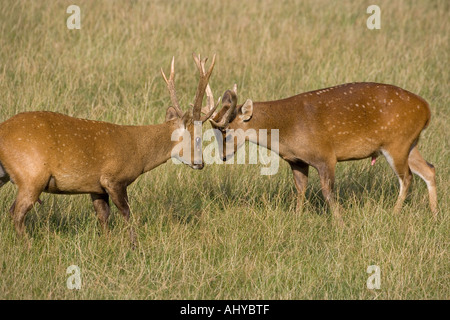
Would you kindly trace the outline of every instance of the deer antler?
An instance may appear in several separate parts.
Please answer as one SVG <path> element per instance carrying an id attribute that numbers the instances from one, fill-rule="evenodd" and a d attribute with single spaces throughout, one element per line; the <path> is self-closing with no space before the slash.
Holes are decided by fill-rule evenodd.
<path id="1" fill-rule="evenodd" d="M 173 106 L 177 113 L 179 117 L 182 117 L 184 113 L 183 112 L 180 108 L 180 107 L 176 94 L 174 79 L 175 78 L 174 63 L 174 56 L 172 59 L 169 80 L 164 73 L 162 67 L 161 69 L 161 73 L 167 85 L 170 95 Z"/>
<path id="2" fill-rule="evenodd" d="M 211 116 L 217 107 L 218 103 L 214 108 L 214 99 L 208 82 L 214 67 L 215 63 L 215 59 L 216 55 L 214 54 L 212 62 L 207 72 L 205 72 L 205 65 L 207 58 L 202 60 L 199 53 L 197 57 L 194 53 L 193 58 L 199 71 L 200 75 L 199 83 L 197 89 L 194 101 L 193 108 L 193 119 L 196 120 L 206 121 L 209 117 L 201 117 L 202 102 L 206 90 L 207 93 L 207 101 L 209 110 L 208 115 Z"/>
<path id="3" fill-rule="evenodd" d="M 201 111 L 206 114 L 201 119 L 202 122 L 204 122 L 210 118 L 214 118 L 215 117 L 217 113 L 215 112 L 219 104 L 220 104 L 221 98 L 219 98 L 217 103 L 218 104 L 214 105 L 214 99 L 212 91 L 208 82 L 205 92 L 207 96 L 207 106 L 203 108 L 202 109 Z"/>

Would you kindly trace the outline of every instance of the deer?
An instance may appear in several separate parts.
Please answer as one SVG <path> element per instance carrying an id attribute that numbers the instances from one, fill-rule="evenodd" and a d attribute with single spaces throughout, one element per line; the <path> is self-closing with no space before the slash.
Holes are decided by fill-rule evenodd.
<path id="1" fill-rule="evenodd" d="M 10 181 L 17 186 L 17 196 L 10 210 L 17 235 L 26 236 L 25 223 L 26 215 L 36 202 L 40 202 L 39 196 L 43 192 L 55 194 L 90 194 L 93 205 L 101 226 L 106 232 L 110 209 L 109 198 L 113 202 L 129 226 L 130 212 L 127 187 L 141 175 L 168 161 L 172 157 L 178 157 L 171 152 L 182 134 L 188 132 L 192 138 L 191 145 L 201 149 L 201 139 L 194 134 L 194 123 L 203 124 L 211 116 L 217 106 L 207 106 L 211 111 L 202 117 L 201 110 L 205 91 L 215 64 L 215 54 L 207 71 L 205 71 L 205 64 L 207 60 L 192 54 L 200 75 L 192 109 L 183 112 L 176 95 L 175 80 L 174 57 L 172 58 L 169 79 L 161 67 L 161 73 L 167 86 L 172 104 L 166 111 L 165 121 L 160 124 L 138 126 L 122 125 L 99 121 L 77 118 L 59 113 L 43 111 L 26 112 L 18 114 L 0 124 L 0 187 Z M 183 155 L 182 162 L 194 169 L 203 169 L 203 162 L 193 161 L 194 151 L 189 155 Z M 134 232 L 130 231 L 131 239 L 134 244 Z M 172 134 L 176 131 L 180 132 L 174 138 Z"/>
<path id="2" fill-rule="evenodd" d="M 247 141 L 258 144 L 277 152 L 279 156 L 289 164 L 292 171 L 297 192 L 297 211 L 303 207 L 310 165 L 316 169 L 320 178 L 321 192 L 336 221 L 342 226 L 343 223 L 340 206 L 333 193 L 335 181 L 335 167 L 337 162 L 370 158 L 373 166 L 378 156 L 383 155 L 398 178 L 400 186 L 398 197 L 394 207 L 394 212 L 399 212 L 402 208 L 413 173 L 425 181 L 428 190 L 430 207 L 435 217 L 437 212 L 437 198 L 434 166 L 426 161 L 419 152 L 417 144 L 421 133 L 430 123 L 431 112 L 428 103 L 422 98 L 397 86 L 379 83 L 361 82 L 349 83 L 303 93 L 280 100 L 260 102 L 254 102 L 248 98 L 243 104 L 237 105 L 237 85 L 225 92 L 222 98 L 222 107 L 219 112 L 214 112 L 209 121 L 214 130 L 219 147 L 219 152 L 223 161 L 227 161 Z M 279 141 L 278 145 L 272 145 L 269 138 L 265 141 L 258 141 L 257 135 L 245 135 L 245 131 L 250 129 L 267 129 L 270 137 L 270 129 L 278 129 Z M 211 109 L 203 108 L 204 114 Z"/>

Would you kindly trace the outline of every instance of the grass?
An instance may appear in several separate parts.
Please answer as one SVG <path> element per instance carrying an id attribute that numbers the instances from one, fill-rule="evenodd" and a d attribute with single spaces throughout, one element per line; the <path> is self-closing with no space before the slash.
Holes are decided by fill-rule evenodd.
<path id="1" fill-rule="evenodd" d="M 385 160 L 381 159 L 371 168 L 370 160 L 337 164 L 337 194 L 344 209 L 345 228 L 335 228 L 323 203 L 317 173 L 312 169 L 305 208 L 302 213 L 295 213 L 295 190 L 290 170 L 282 160 L 276 176 L 260 176 L 258 165 L 212 165 L 199 172 L 169 162 L 142 176 L 129 189 L 133 223 L 138 235 L 138 247 L 131 251 L 124 222 L 114 207 L 110 223 L 110 236 L 102 236 L 88 196 L 61 196 L 42 194 L 43 203 L 28 214 L 26 224 L 33 244 L 29 251 L 17 237 L 7 210 L 16 196 L 12 183 L 1 188 L 0 215 L 0 299 L 450 299 L 449 258 L 449 85 L 449 1 L 379 1 L 382 21 L 381 30 L 368 31 L 366 8 L 373 3 L 364 1 L 213 1 L 190 1 L 78 1 L 82 14 L 81 30 L 67 30 L 66 25 L 68 1 L 8 1 L 0 6 L 0 121 L 22 111 L 51 110 L 79 117 L 136 125 L 162 122 L 170 100 L 159 72 L 160 67 L 168 69 L 171 57 L 175 55 L 178 96 L 185 107 L 193 100 L 198 77 L 190 53 L 218 54 L 211 85 L 216 97 L 237 82 L 240 102 L 248 98 L 258 101 L 287 97 L 301 92 L 353 81 L 374 81 L 394 84 L 420 95 L 431 104 L 432 122 L 421 138 L 420 149 L 425 158 L 436 166 L 440 213 L 436 221 L 430 214 L 425 183 L 415 176 L 404 210 L 396 216 L 391 212 L 398 192 L 397 180 Z M 82 290 L 67 290 L 67 267 L 74 264 L 81 268 Z M 379 265 L 381 272 L 381 289 L 369 290 L 366 286 L 368 265 Z"/>

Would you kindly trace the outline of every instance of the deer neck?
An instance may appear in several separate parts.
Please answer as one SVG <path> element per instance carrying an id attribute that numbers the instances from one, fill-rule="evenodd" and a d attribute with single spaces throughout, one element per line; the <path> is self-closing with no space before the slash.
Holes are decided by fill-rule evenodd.
<path id="1" fill-rule="evenodd" d="M 143 166 L 143 172 L 146 172 L 164 163 L 171 158 L 171 153 L 173 148 L 177 142 L 171 140 L 173 129 L 173 124 L 170 122 L 164 122 L 164 123 L 155 125 L 139 126 L 135 127 L 134 130 L 136 136 L 137 146 L 136 154 L 130 156 L 137 156 L 141 158 Z"/>
<path id="2" fill-rule="evenodd" d="M 281 137 L 284 125 L 282 120 L 280 120 L 280 113 L 282 110 L 275 105 L 267 103 L 261 103 L 255 102 L 253 105 L 253 115 L 249 122 L 241 122 L 238 128 L 229 127 L 233 129 L 241 129 L 245 131 L 251 129 L 256 130 L 256 141 L 255 139 L 255 135 L 251 135 L 245 136 L 247 140 L 272 150 L 279 153 L 283 148 L 281 144 Z M 271 144 L 275 141 L 274 130 L 278 130 L 278 142 L 277 146 Z M 267 140 L 263 138 L 267 136 Z"/>

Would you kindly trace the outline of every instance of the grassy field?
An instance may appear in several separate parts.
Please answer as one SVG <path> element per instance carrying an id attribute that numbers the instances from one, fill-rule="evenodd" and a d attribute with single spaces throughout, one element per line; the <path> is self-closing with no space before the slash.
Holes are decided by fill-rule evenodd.
<path id="1" fill-rule="evenodd" d="M 392 211 L 398 192 L 398 181 L 385 160 L 380 158 L 373 168 L 368 160 L 338 164 L 336 182 L 339 200 L 344 208 L 345 228 L 334 227 L 322 199 L 317 172 L 311 169 L 306 205 L 302 213 L 295 212 L 295 190 L 289 166 L 281 160 L 278 175 L 261 177 L 259 165 L 211 165 L 198 172 L 169 162 L 142 176 L 129 187 L 132 222 L 138 234 L 138 248 L 131 250 L 124 221 L 114 206 L 109 237 L 101 234 L 89 197 L 85 195 L 70 196 L 42 195 L 43 204 L 35 206 L 27 216 L 26 225 L 32 244 L 30 251 L 17 238 L 8 210 L 15 197 L 15 185 L 7 184 L 0 191 L 0 299 L 450 299 L 449 221 L 450 195 L 449 37 L 450 5 L 448 1 L 375 1 L 381 8 L 381 30 L 368 30 L 366 9 L 373 1 L 92 1 L 75 1 L 81 9 L 81 30 L 68 30 L 66 9 L 74 1 L 7 1 L 0 4 L 0 122 L 21 111 L 50 110 L 84 118 L 136 125 L 162 123 L 170 99 L 159 72 L 161 67 L 168 71 L 171 57 L 175 55 L 178 95 L 185 108 L 193 99 L 197 83 L 197 72 L 191 57 L 193 51 L 210 57 L 217 52 L 216 66 L 210 83 L 216 97 L 237 82 L 240 102 L 248 98 L 258 101 L 282 98 L 306 91 L 354 81 L 372 81 L 395 84 L 421 96 L 431 104 L 432 123 L 422 135 L 419 148 L 426 159 L 436 166 L 439 207 L 438 219 L 434 220 L 429 209 L 425 183 L 415 176 L 404 209 L 395 216 Z M 66 268 L 75 264 L 81 269 L 82 289 L 68 290 Z M 366 285 L 369 265 L 378 265 L 381 271 L 381 288 L 370 291 Z"/>

